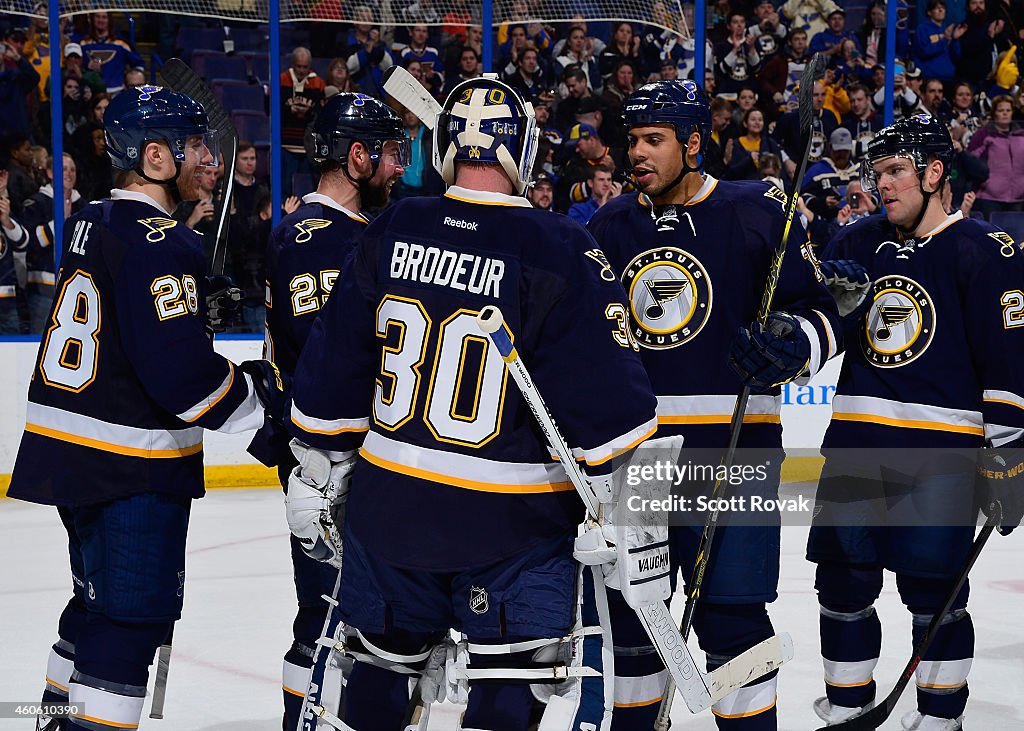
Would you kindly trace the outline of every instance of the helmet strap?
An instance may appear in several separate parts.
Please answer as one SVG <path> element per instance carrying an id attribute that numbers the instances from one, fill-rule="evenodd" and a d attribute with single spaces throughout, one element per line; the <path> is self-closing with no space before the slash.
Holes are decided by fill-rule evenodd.
<path id="1" fill-rule="evenodd" d="M 941 190 L 943 182 L 940 180 L 939 189 L 932 191 L 927 191 L 924 186 L 923 177 L 927 168 L 918 172 L 919 184 L 923 199 L 921 207 L 912 225 L 905 229 L 897 225 L 898 232 L 905 237 L 912 238 L 920 225 L 927 211 L 932 194 L 933 195 Z"/>
<path id="2" fill-rule="evenodd" d="M 134 170 L 138 175 L 148 182 L 161 185 L 166 185 L 173 201 L 176 206 L 181 203 L 182 199 L 177 182 L 180 176 L 182 164 L 175 159 L 175 173 L 173 177 L 162 180 L 151 177 L 144 172 L 141 163 Z"/>

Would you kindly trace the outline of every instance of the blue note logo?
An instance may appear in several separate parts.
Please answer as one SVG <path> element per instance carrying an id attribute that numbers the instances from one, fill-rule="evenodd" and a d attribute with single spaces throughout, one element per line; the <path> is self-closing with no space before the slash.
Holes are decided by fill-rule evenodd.
<path id="1" fill-rule="evenodd" d="M 712 286 L 705 268 L 692 254 L 674 247 L 664 247 L 644 252 L 633 259 L 625 268 L 622 279 L 629 298 L 631 325 L 634 337 L 641 346 L 653 349 L 665 349 L 677 347 L 694 338 L 706 324 L 712 309 Z"/>

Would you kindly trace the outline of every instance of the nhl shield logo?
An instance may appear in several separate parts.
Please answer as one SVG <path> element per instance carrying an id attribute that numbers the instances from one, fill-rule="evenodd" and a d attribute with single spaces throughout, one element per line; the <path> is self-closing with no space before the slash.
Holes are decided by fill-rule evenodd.
<path id="1" fill-rule="evenodd" d="M 470 608 L 475 614 L 482 615 L 486 613 L 489 609 L 489 603 L 487 591 L 483 588 L 472 586 L 470 590 L 469 604 Z"/>

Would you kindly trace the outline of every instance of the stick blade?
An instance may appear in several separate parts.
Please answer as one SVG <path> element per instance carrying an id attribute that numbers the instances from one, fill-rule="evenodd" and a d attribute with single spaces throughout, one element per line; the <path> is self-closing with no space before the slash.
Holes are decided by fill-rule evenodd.
<path id="1" fill-rule="evenodd" d="M 813 88 L 814 82 L 824 77 L 827 66 L 825 56 L 821 53 L 815 53 L 806 65 L 801 75 L 799 91 L 799 104 L 800 126 L 801 130 L 808 130 L 811 126 L 814 114 L 813 105 Z"/>
<path id="2" fill-rule="evenodd" d="M 166 86 L 172 90 L 186 95 L 203 105 L 210 120 L 210 125 L 219 135 L 229 130 L 234 134 L 234 127 L 227 113 L 206 84 L 191 68 L 180 59 L 171 57 L 161 68 L 159 72 L 164 81 Z"/>
<path id="3" fill-rule="evenodd" d="M 402 67 L 395 65 L 386 70 L 383 75 L 383 86 L 385 91 L 414 114 L 431 130 L 435 128 L 438 115 L 443 108 L 412 75 Z"/>

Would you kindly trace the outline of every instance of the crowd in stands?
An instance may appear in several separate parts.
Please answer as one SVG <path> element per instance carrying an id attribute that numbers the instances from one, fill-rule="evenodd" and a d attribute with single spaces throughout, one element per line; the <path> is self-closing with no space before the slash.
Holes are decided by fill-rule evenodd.
<path id="1" fill-rule="evenodd" d="M 584 14 L 556 25 L 537 22 L 536 0 L 496 2 L 492 69 L 483 69 L 479 4 L 453 0 L 442 14 L 430 0 L 416 0 L 399 12 L 403 25 L 380 26 L 373 1 L 345 10 L 354 21 L 288 24 L 280 79 L 284 210 L 294 210 L 317 181 L 304 153 L 303 132 L 327 97 L 340 92 L 360 92 L 384 99 L 381 76 L 392 65 L 404 66 L 438 101 L 463 80 L 494 71 L 533 102 L 542 136 L 529 198 L 535 206 L 565 213 L 584 224 L 608 200 L 631 191 L 620 108 L 633 89 L 649 80 L 699 77 L 712 100 L 712 131 L 704 163 L 706 172 L 723 179 L 763 179 L 788 191 L 801 189 L 800 210 L 816 247 L 825 244 L 839 227 L 879 210 L 879 202 L 859 185 L 859 166 L 869 140 L 881 127 L 885 99 L 886 5 L 878 0 L 849 23 L 845 8 L 830 0 L 709 0 L 705 70 L 695 70 L 691 4 L 680 18 L 666 0 L 652 0 L 646 22 L 586 22 Z M 147 14 L 135 30 L 149 50 L 144 54 L 117 33 L 117 17 L 97 12 L 70 18 L 61 28 L 65 214 L 106 195 L 116 183 L 104 147 L 103 115 L 110 98 L 123 89 L 155 79 L 162 58 L 178 55 L 190 61 L 231 111 L 241 136 L 232 201 L 222 201 L 223 167 L 204 173 L 205 200 L 181 206 L 174 216 L 212 241 L 218 209 L 230 205 L 229 271 L 247 294 L 243 331 L 263 331 L 263 254 L 272 216 L 268 174 L 270 83 L 265 29 L 238 23 L 194 28 L 185 17 Z M 1024 97 L 1019 82 L 1019 48 L 1024 48 L 1024 4 L 1015 0 L 888 0 L 897 4 L 894 106 L 896 117 L 927 112 L 948 124 L 958 152 L 949 208 L 991 218 L 1024 210 Z M 42 332 L 54 282 L 49 37 L 45 20 L 0 15 L 0 106 L 0 334 Z M 411 141 L 412 159 L 392 197 L 439 194 L 444 188 L 431 163 L 431 132 L 414 114 L 397 106 Z M 799 76 L 814 51 L 828 56 L 828 72 L 814 87 L 810 165 L 802 180 L 794 180 L 802 146 L 797 105 Z M 326 21 L 338 21 L 338 4 L 316 3 L 310 12 Z M 1024 239 L 1024 226 L 1004 216 L 1013 236 Z"/>

